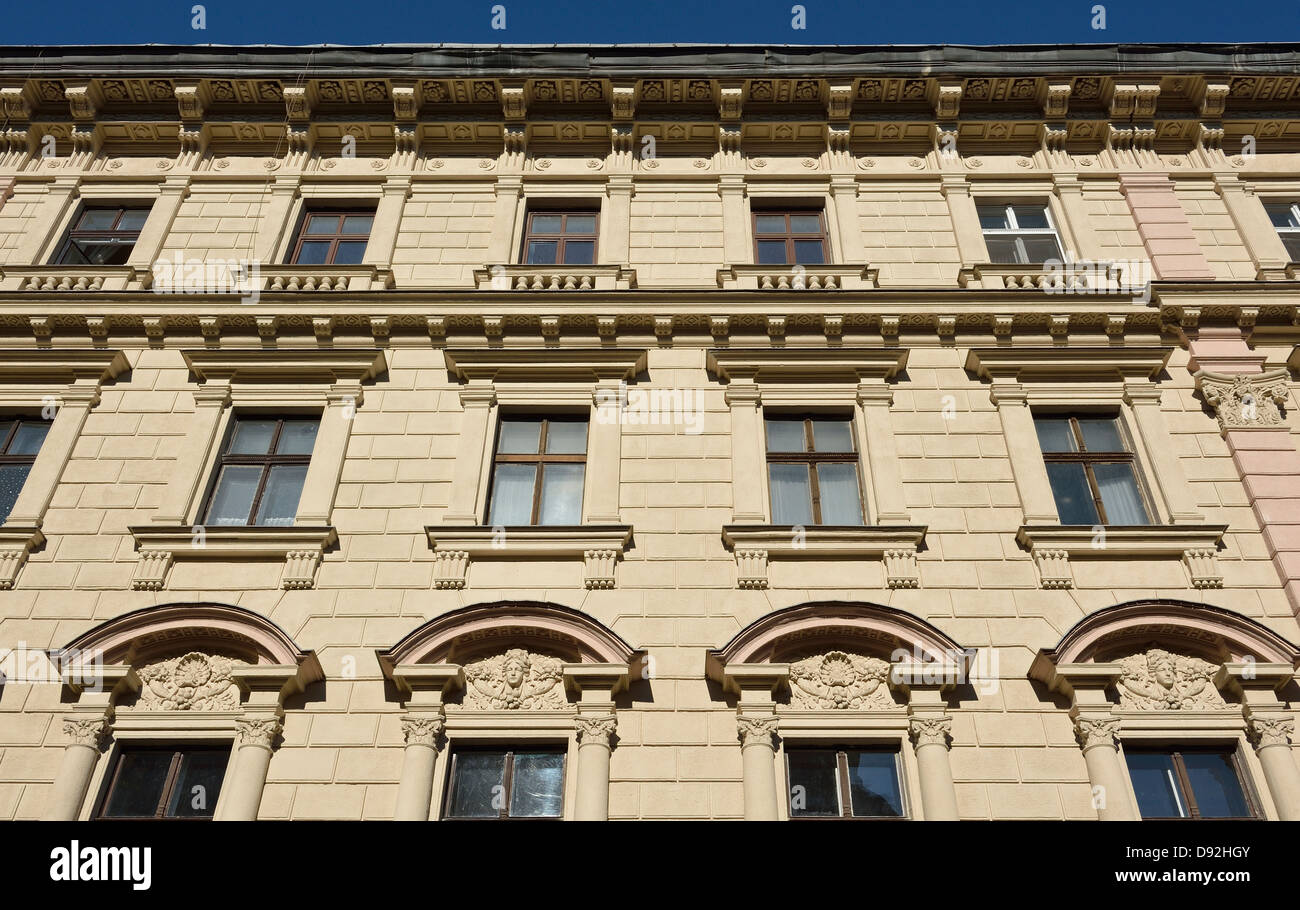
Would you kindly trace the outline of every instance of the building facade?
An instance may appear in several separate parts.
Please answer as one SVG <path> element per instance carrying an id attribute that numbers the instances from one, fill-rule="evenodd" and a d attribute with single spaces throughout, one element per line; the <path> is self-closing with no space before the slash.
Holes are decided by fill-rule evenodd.
<path id="1" fill-rule="evenodd" d="M 0 818 L 424 819 L 546 817 L 573 819 L 965 819 L 1300 818 L 1300 776 L 1293 747 L 1300 611 L 1300 465 L 1294 416 L 1300 355 L 1300 48 L 1261 45 L 1118 48 L 177 48 L 0 50 L 0 716 Z"/>

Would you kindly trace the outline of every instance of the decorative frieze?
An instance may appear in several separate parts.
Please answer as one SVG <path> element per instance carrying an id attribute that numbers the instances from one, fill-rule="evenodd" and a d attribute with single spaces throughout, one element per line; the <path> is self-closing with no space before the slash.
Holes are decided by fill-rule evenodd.
<path id="1" fill-rule="evenodd" d="M 240 688 L 232 677 L 232 669 L 236 662 L 220 655 L 209 655 L 199 652 L 191 652 L 182 656 L 148 664 L 137 669 L 141 685 L 137 706 L 149 710 L 180 711 L 235 711 L 240 709 Z"/>
<path id="2" fill-rule="evenodd" d="M 1121 708 L 1137 710 L 1209 710 L 1227 707 L 1214 682 L 1221 666 L 1201 659 L 1177 654 L 1161 649 L 1152 649 L 1117 661 L 1122 669 L 1117 685 Z"/>
<path id="3" fill-rule="evenodd" d="M 827 710 L 858 710 L 892 708 L 899 707 L 889 690 L 890 664 L 883 660 L 837 650 L 799 660 L 791 664 L 789 679 L 792 707 Z"/>
<path id="4" fill-rule="evenodd" d="M 569 707 L 563 684 L 563 663 L 560 659 L 520 649 L 512 649 L 502 654 L 464 665 L 465 689 L 463 704 L 465 708 L 485 710 L 562 710 Z"/>

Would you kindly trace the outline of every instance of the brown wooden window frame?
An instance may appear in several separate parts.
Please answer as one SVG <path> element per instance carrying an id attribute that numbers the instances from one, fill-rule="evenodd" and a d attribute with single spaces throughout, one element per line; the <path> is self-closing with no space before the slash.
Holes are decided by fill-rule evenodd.
<path id="1" fill-rule="evenodd" d="M 514 746 L 495 746 L 487 744 L 469 745 L 453 749 L 444 789 L 443 805 L 447 808 L 441 817 L 446 821 L 558 821 L 563 819 L 566 800 L 566 786 L 568 778 L 568 752 L 561 744 L 539 743 L 535 746 L 528 745 Z M 504 753 L 505 767 L 502 782 L 505 798 L 497 816 L 458 816 L 450 814 L 451 800 L 455 785 L 458 759 L 462 755 L 473 752 Z M 560 814 L 549 816 L 513 816 L 509 814 L 513 791 L 514 758 L 517 753 L 537 754 L 541 753 L 556 754 L 561 757 Z"/>
<path id="2" fill-rule="evenodd" d="M 586 466 L 590 441 L 590 420 L 584 415 L 549 414 L 545 415 L 505 414 L 497 422 L 496 439 L 494 445 L 492 477 L 487 502 L 487 516 L 490 521 L 495 493 L 496 466 L 500 464 L 530 464 L 536 467 L 533 484 L 533 498 L 528 527 L 556 527 L 539 524 L 544 466 L 548 464 L 579 463 L 584 465 L 584 488 L 586 476 Z M 517 453 L 501 453 L 500 447 L 503 424 L 512 421 L 537 420 L 541 422 L 537 454 Z M 587 440 L 582 454 L 546 454 L 548 430 L 552 422 L 583 423 L 587 428 Z"/>
<path id="3" fill-rule="evenodd" d="M 1264 818 L 1257 795 L 1254 791 L 1242 763 L 1239 748 L 1224 746 L 1162 746 L 1158 744 L 1137 744 L 1125 748 L 1126 766 L 1129 753 L 1170 755 L 1179 789 L 1179 795 L 1188 809 L 1188 816 L 1142 816 L 1139 808 L 1139 816 L 1142 820 L 1159 821 L 1256 821 Z M 1200 815 L 1193 789 L 1182 758 L 1184 753 L 1214 754 L 1228 757 L 1244 800 L 1251 814 L 1247 816 L 1221 816 L 1205 817 Z"/>
<path id="4" fill-rule="evenodd" d="M 1101 526 L 1109 526 L 1099 487 L 1093 471 L 1093 465 L 1122 462 L 1128 464 L 1132 473 L 1137 492 L 1146 513 L 1147 525 L 1151 525 L 1155 513 L 1143 482 L 1136 455 L 1131 449 L 1119 452 L 1091 452 L 1087 450 L 1083 434 L 1078 423 L 1079 419 L 1110 419 L 1115 421 L 1121 440 L 1127 442 L 1128 436 L 1124 423 L 1116 413 L 1076 413 L 1047 412 L 1031 414 L 1033 420 L 1067 420 L 1078 451 L 1072 452 L 1049 452 L 1040 450 L 1045 463 L 1077 463 L 1082 464 Z M 1142 527 L 1137 525 L 1125 527 Z"/>
<path id="5" fill-rule="evenodd" d="M 152 203 L 124 203 L 120 204 L 86 204 L 81 207 L 66 233 L 50 264 L 91 267 L 102 265 L 106 267 L 110 265 L 90 262 L 71 262 L 66 259 L 78 242 L 111 243 L 115 245 L 126 246 L 128 242 L 127 259 L 131 255 L 142 231 L 143 223 L 139 229 L 124 230 L 117 227 L 128 212 L 144 212 L 146 220 L 152 208 Z M 89 213 L 116 211 L 112 228 L 99 230 L 88 230 L 79 228 Z"/>
<path id="6" fill-rule="evenodd" d="M 0 440 L 0 466 L 9 465 L 29 465 L 29 473 L 44 445 L 45 439 L 43 437 L 41 446 L 36 452 L 29 454 L 9 454 L 8 450 L 22 425 L 26 423 L 39 423 L 45 425 L 47 429 L 47 436 L 51 421 L 36 417 L 21 414 L 9 415 L 0 414 L 0 423 L 14 421 L 9 430 Z M 0 515 L 0 524 L 7 520 L 8 515 Z M 20 486 L 18 495 L 22 495 Z"/>
<path id="7" fill-rule="evenodd" d="M 862 525 L 866 526 L 867 514 L 864 498 L 864 485 L 861 473 L 861 454 L 855 449 L 849 452 L 820 452 L 812 451 L 814 444 L 813 422 L 845 421 L 850 425 L 850 441 L 856 446 L 856 436 L 853 430 L 853 418 L 833 414 L 777 413 L 764 414 L 764 445 L 767 465 L 774 463 L 795 463 L 808 465 L 809 487 L 813 525 L 823 527 L 821 516 L 821 501 L 817 465 L 821 463 L 851 463 L 857 466 L 859 508 L 863 518 Z M 783 421 L 803 421 L 805 453 L 774 452 L 770 450 L 767 429 L 768 420 Z M 770 467 L 768 471 L 769 497 L 769 508 L 776 508 L 771 499 Z"/>
<path id="8" fill-rule="evenodd" d="M 275 454 L 285 422 L 290 421 L 315 420 L 319 431 L 320 416 L 314 415 L 264 415 L 253 413 L 233 417 L 220 455 L 215 466 L 213 477 L 202 512 L 204 526 L 228 528 L 283 527 L 279 525 L 258 525 L 254 523 L 273 467 L 288 465 L 309 465 L 313 453 L 299 454 Z M 255 465 L 262 466 L 257 488 L 250 509 L 248 520 L 245 524 L 212 526 L 206 524 L 219 486 L 223 469 L 231 465 Z M 236 437 L 240 420 L 276 420 L 276 426 L 266 454 L 241 454 L 228 452 Z"/>
<path id="9" fill-rule="evenodd" d="M 213 820 L 216 808 L 216 799 L 212 804 L 212 815 L 200 816 L 179 816 L 166 814 L 167 807 L 170 802 L 179 779 L 183 757 L 188 753 L 209 752 L 223 752 L 227 754 L 226 772 L 230 771 L 229 744 L 207 743 L 193 743 L 183 747 L 146 745 L 121 749 L 117 752 L 107 785 L 103 789 L 91 818 L 95 820 L 114 821 L 171 821 L 200 822 Z M 103 814 L 108 806 L 123 769 L 125 754 L 144 752 L 172 752 L 172 759 L 160 793 L 159 803 L 153 816 L 107 816 Z"/>
<path id="10" fill-rule="evenodd" d="M 909 817 L 903 781 L 903 771 L 900 750 L 891 747 L 855 744 L 826 744 L 807 743 L 793 746 L 785 750 L 787 793 L 787 814 L 791 821 L 907 821 Z M 847 757 L 849 751 L 888 754 L 894 756 L 894 772 L 899 792 L 901 813 L 897 816 L 854 815 L 852 808 L 851 786 Z M 789 757 L 792 752 L 834 752 L 836 760 L 837 798 L 840 804 L 840 814 L 835 816 L 823 815 L 796 815 L 792 804 L 794 783 L 790 768 Z"/>
<path id="11" fill-rule="evenodd" d="M 792 266 L 799 264 L 795 258 L 795 241 L 815 240 L 820 242 L 822 251 L 822 262 L 803 264 L 810 266 L 826 265 L 831 262 L 827 224 L 824 209 L 812 208 L 758 208 L 751 211 L 751 224 L 753 239 L 754 260 L 756 264 L 775 266 L 781 265 Z M 760 241 L 774 241 L 783 240 L 786 245 L 786 262 L 782 264 L 772 263 L 761 263 L 759 252 Z M 790 225 L 791 216 L 817 216 L 821 230 L 817 233 L 792 232 Z M 785 229 L 783 233 L 760 232 L 758 226 L 759 216 L 778 216 L 784 216 Z"/>
<path id="12" fill-rule="evenodd" d="M 304 209 L 300 218 L 292 251 L 287 264 L 318 268 L 335 266 L 334 260 L 341 242 L 365 242 L 366 248 L 362 255 L 363 261 L 374 228 L 375 208 L 355 207 L 340 208 L 324 207 L 310 207 Z M 324 263 L 302 263 L 298 262 L 303 242 L 321 242 L 329 240 L 329 250 Z M 307 234 L 307 228 L 312 218 L 318 216 L 338 216 L 335 232 L 331 234 Z M 347 234 L 342 232 L 343 219 L 347 217 L 367 217 L 371 219 L 371 228 L 364 234 Z M 341 264 L 345 267 L 359 264 Z"/>
<path id="13" fill-rule="evenodd" d="M 600 208 L 567 208 L 565 209 L 537 209 L 527 211 L 525 218 L 525 228 L 520 257 L 521 264 L 541 266 L 558 265 L 571 265 L 566 261 L 565 252 L 568 241 L 590 242 L 592 246 L 592 263 L 571 263 L 584 266 L 594 265 L 599 262 Z M 529 258 L 530 243 L 534 241 L 551 242 L 557 243 L 557 254 L 555 263 L 530 263 Z M 594 217 L 594 227 L 591 233 L 570 234 L 565 231 L 569 216 Z M 562 218 L 559 233 L 537 232 L 533 229 L 534 219 L 539 216 L 554 216 Z"/>

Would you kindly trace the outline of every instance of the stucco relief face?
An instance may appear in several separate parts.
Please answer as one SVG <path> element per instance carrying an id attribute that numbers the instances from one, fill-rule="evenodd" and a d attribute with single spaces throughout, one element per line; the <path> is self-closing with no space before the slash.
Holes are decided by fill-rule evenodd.
<path id="1" fill-rule="evenodd" d="M 563 663 L 560 659 L 530 652 L 522 649 L 513 649 L 502 654 L 465 665 L 466 686 L 463 707 L 485 710 L 513 710 L 562 709 L 569 706 L 564 693 L 562 674 Z"/>
<path id="2" fill-rule="evenodd" d="M 1153 649 L 1145 653 L 1134 655 L 1118 661 L 1124 669 L 1118 685 L 1121 707 L 1142 710 L 1210 709 L 1226 707 L 1226 703 L 1212 681 L 1221 666 L 1200 659 L 1176 654 L 1160 649 Z"/>
<path id="3" fill-rule="evenodd" d="M 888 689 L 889 664 L 883 660 L 840 651 L 833 651 L 807 658 L 792 663 L 790 671 L 791 704 L 802 708 L 839 710 L 873 708 L 891 708 L 897 706 Z"/>

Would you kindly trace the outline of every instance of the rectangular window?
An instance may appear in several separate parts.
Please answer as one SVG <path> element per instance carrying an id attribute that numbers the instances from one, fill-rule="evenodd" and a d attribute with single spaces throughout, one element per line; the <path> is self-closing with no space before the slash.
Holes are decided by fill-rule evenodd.
<path id="1" fill-rule="evenodd" d="M 0 525 L 6 521 L 17 499 L 49 429 L 49 422 L 38 418 L 22 417 L 0 417 Z"/>
<path id="2" fill-rule="evenodd" d="M 795 748 L 786 751 L 789 791 L 790 818 L 905 818 L 900 786 L 897 750 L 834 747 L 830 748 Z"/>
<path id="3" fill-rule="evenodd" d="M 217 469 L 217 477 L 206 512 L 204 523 L 211 526 L 292 526 L 306 475 L 319 423 L 315 418 L 252 417 L 236 419 Z"/>
<path id="4" fill-rule="evenodd" d="M 488 522 L 493 526 L 576 525 L 581 523 L 588 426 L 586 418 L 549 417 L 502 417 L 499 423 Z"/>
<path id="5" fill-rule="evenodd" d="M 1259 817 L 1247 793 L 1234 752 L 1209 750 L 1126 749 L 1125 754 L 1141 817 L 1145 819 L 1251 819 Z"/>
<path id="6" fill-rule="evenodd" d="M 822 211 L 814 210 L 785 211 L 765 210 L 752 213 L 757 265 L 825 264 L 828 260 L 825 223 Z"/>
<path id="7" fill-rule="evenodd" d="M 1135 459 L 1116 416 L 1085 414 L 1081 415 L 1038 415 L 1034 421 L 1061 523 L 1065 525 L 1145 525 L 1150 523 L 1149 512 L 1137 480 Z"/>
<path id="8" fill-rule="evenodd" d="M 124 749 L 119 755 L 110 776 L 110 782 L 96 817 L 102 819 L 212 819 L 230 755 L 229 747 L 196 747 L 180 750 L 153 748 Z"/>
<path id="9" fill-rule="evenodd" d="M 1063 261 L 1062 248 L 1047 206 L 1039 204 L 978 205 L 979 217 L 991 262 L 998 264 L 1040 264 L 1050 260 Z"/>
<path id="10" fill-rule="evenodd" d="M 374 217 L 374 210 L 318 210 L 305 213 L 290 260 L 291 264 L 314 265 L 357 265 L 362 263 Z"/>
<path id="11" fill-rule="evenodd" d="M 826 417 L 770 417 L 766 420 L 767 456 L 773 523 L 779 525 L 864 525 L 864 512 L 858 477 L 858 460 L 851 420 Z"/>
<path id="12" fill-rule="evenodd" d="M 1284 244 L 1290 262 L 1300 262 L 1300 203 L 1268 205 L 1267 209 L 1272 222 Z"/>
<path id="13" fill-rule="evenodd" d="M 557 264 L 590 265 L 595 264 L 598 229 L 598 211 L 562 211 L 550 212 L 536 211 L 528 213 L 524 247 L 526 264 Z"/>
<path id="14" fill-rule="evenodd" d="M 54 264 L 71 265 L 121 265 L 127 262 L 149 213 L 150 205 L 140 206 L 99 206 L 83 208 L 70 229 L 64 242 L 54 260 Z"/>
<path id="15" fill-rule="evenodd" d="M 562 817 L 565 762 L 565 754 L 558 749 L 540 749 L 509 751 L 478 749 L 457 750 L 453 753 L 447 793 L 445 817 L 449 819 L 557 819 Z"/>

